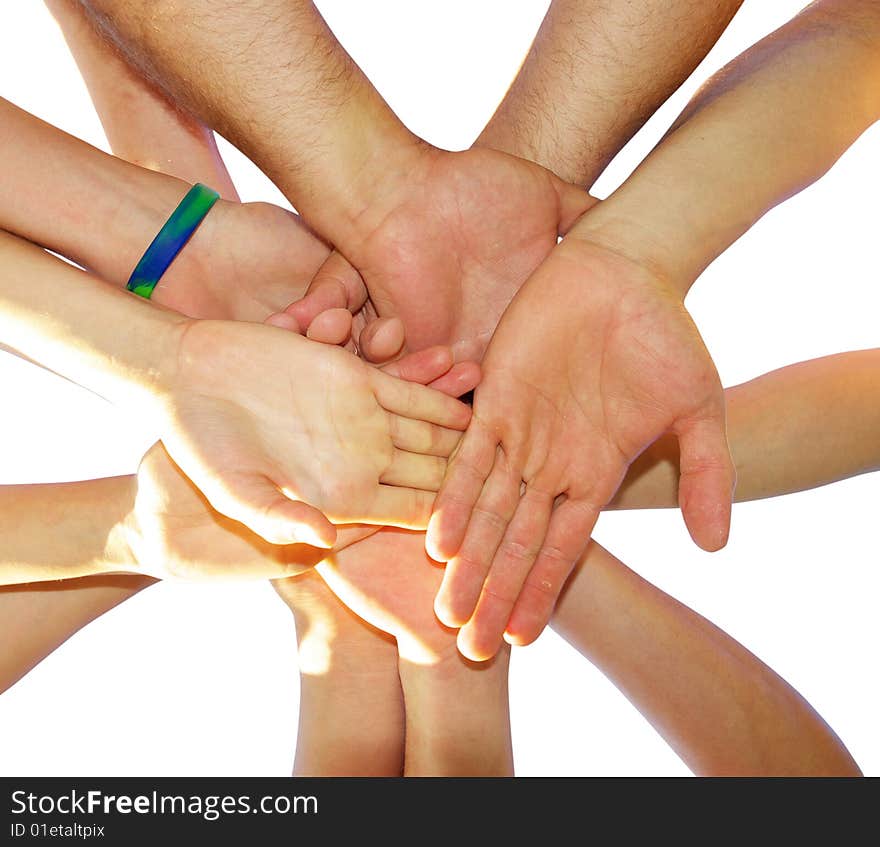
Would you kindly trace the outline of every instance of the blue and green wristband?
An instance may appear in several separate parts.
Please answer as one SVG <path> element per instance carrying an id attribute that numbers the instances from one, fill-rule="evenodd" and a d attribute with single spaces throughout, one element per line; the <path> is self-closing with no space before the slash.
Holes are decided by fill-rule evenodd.
<path id="1" fill-rule="evenodd" d="M 219 197 L 217 192 L 205 185 L 198 183 L 189 190 L 151 243 L 134 269 L 126 286 L 128 290 L 144 298 L 149 299 L 162 276 L 202 222 Z"/>

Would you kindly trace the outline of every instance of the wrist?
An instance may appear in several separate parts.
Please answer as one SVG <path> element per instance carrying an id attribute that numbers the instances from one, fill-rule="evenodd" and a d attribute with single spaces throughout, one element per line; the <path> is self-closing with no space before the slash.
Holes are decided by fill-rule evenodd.
<path id="1" fill-rule="evenodd" d="M 144 575 L 136 554 L 139 531 L 135 508 L 137 481 L 134 475 L 116 478 L 115 503 L 119 515 L 108 533 L 103 558 L 102 572 L 106 574 L 117 573 Z"/>
<path id="2" fill-rule="evenodd" d="M 94 237 L 82 252 L 88 251 L 84 256 L 70 256 L 116 286 L 124 286 L 140 258 L 191 186 L 185 181 L 115 159 L 112 167 L 95 167 L 91 181 L 95 188 L 88 214 L 100 227 L 99 237 Z"/>
<path id="3" fill-rule="evenodd" d="M 315 230 L 344 253 L 365 240 L 382 219 L 428 167 L 438 150 L 408 130 L 382 101 L 354 107 L 340 117 L 333 131 L 332 147 L 327 158 L 333 165 L 320 174 L 311 176 L 309 185 L 301 186 L 278 181 L 286 195 Z"/>
<path id="4" fill-rule="evenodd" d="M 650 217 L 630 215 L 611 207 L 612 199 L 601 203 L 583 215 L 563 239 L 563 244 L 580 245 L 605 252 L 638 267 L 644 272 L 663 282 L 664 286 L 672 290 L 682 301 L 705 265 L 687 249 L 683 238 L 670 240 L 663 227 L 657 226 Z M 688 232 L 686 226 L 682 223 L 681 232 Z"/>

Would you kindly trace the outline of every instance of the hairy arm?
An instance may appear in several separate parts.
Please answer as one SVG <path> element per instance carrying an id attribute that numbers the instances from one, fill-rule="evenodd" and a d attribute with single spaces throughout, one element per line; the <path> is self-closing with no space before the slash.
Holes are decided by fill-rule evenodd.
<path id="1" fill-rule="evenodd" d="M 547 167 L 565 180 L 577 184 L 591 186 L 611 159 L 695 68 L 713 46 L 741 4 L 743 0 L 654 0 L 638 3 L 623 3 L 610 0 L 554 0 L 535 38 L 534 44 L 504 100 L 476 143 L 526 158 Z"/>
<path id="2" fill-rule="evenodd" d="M 86 5 L 100 25 L 123 45 L 127 56 L 169 92 L 256 161 L 318 231 L 335 243 L 344 243 L 374 194 L 379 171 L 385 184 L 405 178 L 419 141 L 403 126 L 348 55 L 342 49 L 310 0 L 255 0 L 235 1 L 196 0 L 183 6 L 171 0 L 123 2 L 116 0 L 88 0 Z"/>
<path id="3" fill-rule="evenodd" d="M 570 235 L 600 244 L 652 268 L 684 296 L 699 273 L 768 210 L 821 177 L 864 130 L 880 117 L 880 6 L 869 0 L 820 0 L 723 68 L 702 87 L 662 142 L 618 191 L 588 214 L 572 230 Z"/>

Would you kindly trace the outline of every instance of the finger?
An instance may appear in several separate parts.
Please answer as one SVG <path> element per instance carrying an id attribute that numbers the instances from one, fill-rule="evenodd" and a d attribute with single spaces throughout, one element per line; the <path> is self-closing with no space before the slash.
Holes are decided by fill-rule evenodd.
<path id="1" fill-rule="evenodd" d="M 358 338 L 358 348 L 364 359 L 372 363 L 383 363 L 399 355 L 403 350 L 405 339 L 404 325 L 399 318 L 378 318 L 365 326 Z"/>
<path id="2" fill-rule="evenodd" d="M 437 456 L 423 455 L 402 450 L 393 450 L 391 461 L 379 481 L 384 484 L 413 488 L 436 493 L 442 482 L 446 468 L 446 460 Z"/>
<path id="3" fill-rule="evenodd" d="M 494 656 L 503 644 L 503 636 L 516 601 L 541 549 L 550 524 L 553 501 L 552 495 L 528 487 L 519 502 L 515 513 L 495 554 L 472 617 L 462 628 L 458 637 L 459 650 L 467 657 L 475 661 L 484 661 Z"/>
<path id="4" fill-rule="evenodd" d="M 460 627 L 470 619 L 476 607 L 494 556 L 504 537 L 509 522 L 515 513 L 519 502 L 521 475 L 511 467 L 503 451 L 497 448 L 495 462 L 467 522 L 467 529 L 458 551 L 448 562 L 434 604 L 435 615 L 447 626 Z"/>
<path id="5" fill-rule="evenodd" d="M 362 307 L 367 297 L 366 287 L 359 273 L 340 253 L 334 251 L 328 257 L 317 272 L 303 298 L 287 307 L 284 312 L 296 319 L 302 332 L 307 331 L 314 319 L 321 313 L 331 309 L 344 308 L 353 313 Z"/>
<path id="6" fill-rule="evenodd" d="M 454 361 L 452 352 L 450 347 L 438 345 L 415 353 L 410 353 L 395 361 L 382 366 L 381 370 L 387 375 L 426 385 L 446 374 L 453 367 Z"/>
<path id="7" fill-rule="evenodd" d="M 459 397 L 473 390 L 479 385 L 481 378 L 481 370 L 479 365 L 473 362 L 463 362 L 455 365 L 444 375 L 429 383 L 429 387 L 442 393 L 455 397 Z"/>
<path id="8" fill-rule="evenodd" d="M 470 421 L 471 413 L 470 407 L 453 398 L 418 384 L 391 377 L 375 369 L 368 369 L 377 400 L 386 411 L 416 420 L 421 420 L 452 428 L 463 430 Z"/>
<path id="9" fill-rule="evenodd" d="M 694 542 L 704 550 L 717 551 L 726 545 L 729 533 L 733 493 L 735 482 L 735 471 L 725 432 L 723 413 L 680 422 L 674 428 L 679 440 L 680 456 L 679 504 L 687 527 Z"/>
<path id="10" fill-rule="evenodd" d="M 564 236 L 581 216 L 599 202 L 584 189 L 566 182 L 552 173 L 551 178 L 559 200 L 559 213 L 558 234 Z"/>
<path id="11" fill-rule="evenodd" d="M 394 446 L 400 450 L 412 453 L 447 458 L 455 448 L 462 436 L 461 432 L 395 415 L 389 415 L 389 422 L 392 442 Z"/>
<path id="12" fill-rule="evenodd" d="M 218 484 L 205 488 L 204 493 L 217 511 L 244 524 L 267 541 L 274 544 L 304 544 L 329 549 L 334 545 L 336 538 L 336 529 L 319 510 L 303 502 L 292 500 L 285 496 L 271 480 L 264 476 L 256 474 L 238 474 Z"/>
<path id="13" fill-rule="evenodd" d="M 600 510 L 584 501 L 569 499 L 564 501 L 553 511 L 547 533 L 534 565 L 527 576 L 513 609 L 505 631 L 505 640 L 512 644 L 522 645 L 530 643 L 536 639 L 549 621 L 559 595 L 575 564 L 585 549 Z"/>
<path id="14" fill-rule="evenodd" d="M 459 551 L 466 532 L 472 511 L 494 466 L 496 454 L 497 439 L 486 430 L 478 425 L 472 425 L 465 434 L 458 448 L 449 461 L 445 480 L 438 494 L 426 539 L 426 549 L 430 557 L 438 561 L 448 561 Z"/>
<path id="15" fill-rule="evenodd" d="M 353 522 L 373 525 L 392 526 L 407 529 L 424 530 L 427 526 L 435 496 L 432 492 L 388 485 L 379 485 L 371 508 L 367 514 L 354 518 Z"/>
<path id="16" fill-rule="evenodd" d="M 352 324 L 352 315 L 347 309 L 336 308 L 328 310 L 317 315 L 308 328 L 306 335 L 309 339 L 322 343 L 334 345 L 341 345 L 346 343 L 351 336 Z"/>
<path id="17" fill-rule="evenodd" d="M 279 312 L 271 315 L 265 319 L 264 323 L 283 329 L 294 332 L 297 334 L 302 334 L 298 321 L 293 316 L 283 312 Z"/>

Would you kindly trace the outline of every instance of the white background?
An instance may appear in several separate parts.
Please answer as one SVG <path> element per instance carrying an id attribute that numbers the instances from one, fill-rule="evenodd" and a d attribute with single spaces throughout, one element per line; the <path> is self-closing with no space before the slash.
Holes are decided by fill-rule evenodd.
<path id="1" fill-rule="evenodd" d="M 213 586 L 157 585 L 81 632 L 0 699 L 0 774 L 287 774 L 295 748 L 298 693 L 292 618 L 267 584 Z M 877 477 L 866 476 L 824 489 L 735 508 L 733 533 L 727 549 L 710 557 L 692 546 L 676 511 L 603 515 L 596 538 L 643 575 L 722 626 L 795 685 L 838 732 L 867 774 L 880 774 L 878 635 Z M 877 194 L 880 126 L 860 139 L 825 179 L 769 215 L 706 272 L 688 302 L 728 386 L 785 364 L 843 350 L 878 346 Z M 457 149 L 468 145 L 501 99 L 546 9 L 546 0 L 453 0 L 431 3 L 326 1 L 319 4 L 342 41 L 409 126 L 438 145 Z M 515 652 L 510 691 L 517 770 L 522 775 L 684 775 L 689 772 L 628 702 L 586 661 L 549 632 L 534 647 Z M 55 481 L 131 472 L 150 439 L 104 402 L 50 375 L 0 353 L 0 482 Z M 0 95 L 106 150 L 106 143 L 82 82 L 52 19 L 37 0 L 5 2 L 0 30 Z M 749 0 L 707 60 L 613 163 L 595 190 L 601 197 L 614 190 L 658 139 L 699 83 L 744 48 L 788 19 L 803 3 Z M 283 200 L 252 166 L 232 150 L 227 159 L 244 199 Z"/>

